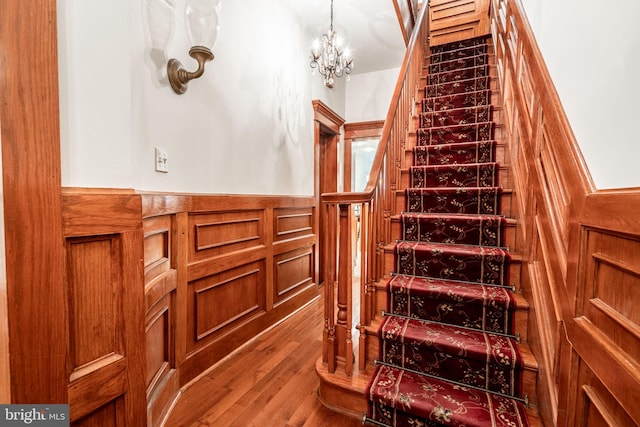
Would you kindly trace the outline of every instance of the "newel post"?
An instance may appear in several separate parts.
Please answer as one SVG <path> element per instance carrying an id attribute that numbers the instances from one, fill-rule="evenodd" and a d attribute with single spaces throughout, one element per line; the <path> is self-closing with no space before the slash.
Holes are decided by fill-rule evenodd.
<path id="1" fill-rule="evenodd" d="M 337 350 L 338 360 L 344 361 L 346 374 L 349 376 L 353 373 L 353 360 L 354 362 L 352 335 L 352 315 L 353 311 L 352 302 L 352 258 L 351 235 L 351 219 L 350 215 L 351 209 L 351 204 L 339 204 L 339 229 L 338 252 L 338 270 L 337 313 L 336 326 Z"/>

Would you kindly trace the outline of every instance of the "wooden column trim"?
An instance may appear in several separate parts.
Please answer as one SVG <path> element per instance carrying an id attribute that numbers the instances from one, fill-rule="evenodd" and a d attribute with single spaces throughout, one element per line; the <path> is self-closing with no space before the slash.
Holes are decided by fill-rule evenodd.
<path id="1" fill-rule="evenodd" d="M 320 123 L 320 125 L 330 130 L 330 132 L 324 132 L 327 133 L 339 134 L 341 126 L 345 123 L 345 120 L 336 113 L 328 106 L 323 102 L 319 100 L 313 100 L 312 103 L 314 111 L 314 120 Z"/>
<path id="2" fill-rule="evenodd" d="M 11 401 L 17 403 L 65 403 L 67 399 L 66 380 L 67 328 L 66 303 L 63 277 L 64 259 L 62 239 L 61 190 L 56 5 L 55 0 L 4 0 L 0 17 L 0 91 L 2 98 L 0 105 L 0 138 L 2 146 L 2 168 L 6 257 L 6 289 L 8 305 L 8 327 L 11 379 Z"/>
<path id="3" fill-rule="evenodd" d="M 314 217 L 314 232 L 317 236 L 317 241 L 315 261 L 315 275 L 314 279 L 316 283 L 320 284 L 321 280 L 321 268 L 320 261 L 322 244 L 324 237 L 321 232 L 320 227 L 321 208 L 320 203 L 321 190 L 320 173 L 321 168 L 327 165 L 320 165 L 320 160 L 323 156 L 322 150 L 327 147 L 321 147 L 322 135 L 328 135 L 332 136 L 331 146 L 336 148 L 342 126 L 346 121 L 328 106 L 320 100 L 312 100 L 312 104 L 314 112 L 314 194 L 316 210 Z M 337 182 L 337 170 L 335 170 Z M 333 192 L 338 189 L 332 189 Z"/>

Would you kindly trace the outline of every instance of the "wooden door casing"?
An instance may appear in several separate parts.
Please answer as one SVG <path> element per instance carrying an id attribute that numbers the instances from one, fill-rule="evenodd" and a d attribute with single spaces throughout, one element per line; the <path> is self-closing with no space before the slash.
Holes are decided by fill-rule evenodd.
<path id="1" fill-rule="evenodd" d="M 0 285 L 0 303 L 6 302 L 6 310 L 0 333 L 2 371 L 10 370 L 10 374 L 0 379 L 0 395 L 13 403 L 67 403 L 66 381 L 67 321 L 64 308 L 66 303 L 63 282 L 64 258 L 61 219 L 61 184 L 57 46 L 56 0 L 3 0 L 0 9 L 0 142 L 2 146 L 2 173 L 5 251 L 1 255 L 6 259 L 6 284 Z"/>
<path id="2" fill-rule="evenodd" d="M 338 147 L 341 127 L 346 121 L 320 100 L 313 100 L 312 104 L 314 112 L 314 195 L 316 202 L 315 228 L 318 236 L 318 243 L 316 249 L 316 284 L 324 283 L 324 262 L 323 252 L 325 248 L 322 219 L 323 215 L 320 212 L 320 197 L 322 193 L 337 191 L 338 183 Z"/>

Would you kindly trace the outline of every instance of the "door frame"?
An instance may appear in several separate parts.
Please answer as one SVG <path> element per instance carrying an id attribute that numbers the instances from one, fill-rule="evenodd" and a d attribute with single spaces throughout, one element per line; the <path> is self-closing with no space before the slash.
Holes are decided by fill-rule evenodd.
<path id="1" fill-rule="evenodd" d="M 382 134 L 382 129 L 384 125 L 384 120 L 377 121 L 372 121 L 348 123 L 344 124 L 344 160 L 343 183 L 344 192 L 352 191 L 352 170 L 353 166 L 352 145 L 354 139 L 367 138 L 380 138 Z"/>

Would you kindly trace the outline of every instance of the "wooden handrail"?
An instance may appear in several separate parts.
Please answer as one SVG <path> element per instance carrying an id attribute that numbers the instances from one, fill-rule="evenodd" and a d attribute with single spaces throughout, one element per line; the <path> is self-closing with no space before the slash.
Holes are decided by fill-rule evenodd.
<path id="1" fill-rule="evenodd" d="M 356 365 L 353 352 L 356 329 L 360 331 L 360 370 L 365 368 L 364 339 L 364 327 L 370 325 L 375 315 L 375 284 L 384 276 L 382 247 L 390 241 L 390 218 L 395 212 L 395 191 L 399 188 L 401 171 L 403 167 L 405 143 L 416 100 L 415 98 L 421 77 L 428 44 L 428 28 L 427 7 L 422 7 L 420 12 L 403 61 L 383 128 L 381 138 L 372 165 L 365 190 L 360 192 L 325 193 L 321 195 L 320 211 L 326 228 L 322 231 L 326 249 L 324 253 L 325 301 L 325 330 L 323 336 L 323 360 L 327 365 L 328 371 L 333 373 L 340 365 L 344 370 L 344 374 L 351 376 Z M 360 253 L 360 271 L 358 281 L 353 280 L 353 267 L 352 250 L 356 246 Z M 359 233 L 351 234 L 352 220 L 355 207 L 359 208 Z M 359 292 L 353 293 L 353 282 L 358 284 Z M 360 236 L 353 242 L 353 235 Z"/>

